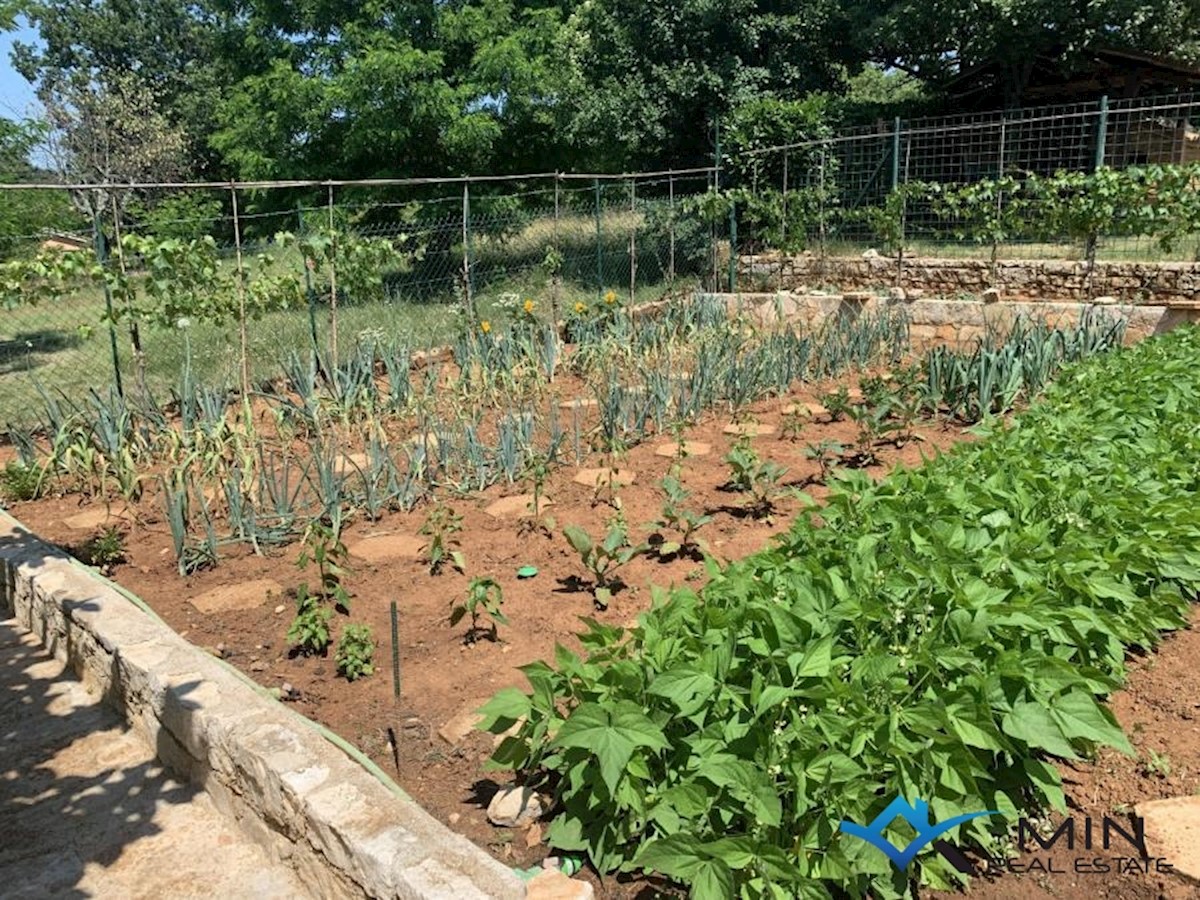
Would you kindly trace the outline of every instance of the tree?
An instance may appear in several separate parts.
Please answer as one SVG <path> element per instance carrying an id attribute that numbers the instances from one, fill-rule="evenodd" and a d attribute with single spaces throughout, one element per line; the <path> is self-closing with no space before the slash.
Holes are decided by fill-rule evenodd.
<path id="1" fill-rule="evenodd" d="M 182 132 L 163 116 L 153 94 L 130 75 L 111 75 L 102 81 L 87 82 L 78 78 L 62 83 L 43 97 L 50 129 L 49 153 L 62 180 L 72 184 L 115 184 L 145 181 L 167 181 L 180 176 L 184 166 L 185 141 Z M 77 209 L 92 220 L 112 213 L 119 217 L 134 194 L 128 189 L 101 188 L 72 190 L 71 197 Z"/>
<path id="2" fill-rule="evenodd" d="M 1000 65 L 1009 104 L 1017 103 L 1038 57 L 1058 58 L 1066 74 L 1090 52 L 1100 48 L 1126 48 L 1188 60 L 1199 57 L 1200 2 L 1193 0 L 979 0 L 967 4 L 957 0 L 892 0 L 877 7 L 871 57 L 883 66 L 904 71 L 936 85 L 983 62 Z"/>

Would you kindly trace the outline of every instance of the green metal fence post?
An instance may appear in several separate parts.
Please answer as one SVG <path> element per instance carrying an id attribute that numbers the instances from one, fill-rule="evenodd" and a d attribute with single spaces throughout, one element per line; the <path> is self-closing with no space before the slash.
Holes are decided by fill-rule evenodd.
<path id="1" fill-rule="evenodd" d="M 464 181 L 463 190 L 462 223 L 463 251 L 463 275 L 466 311 L 470 321 L 474 323 L 477 318 L 474 305 L 473 276 L 473 266 L 471 246 L 470 209 L 469 181 Z"/>
<path id="2" fill-rule="evenodd" d="M 595 211 L 596 253 L 596 281 L 597 297 L 601 298 L 603 291 L 602 231 L 601 216 L 601 186 L 599 178 L 594 178 Z"/>
<path id="3" fill-rule="evenodd" d="M 120 367 L 120 360 L 115 325 L 111 289 L 106 276 L 103 280 L 103 288 L 108 326 L 115 385 L 119 397 L 124 398 L 123 384 Z M 105 243 L 98 210 L 93 217 L 93 228 L 94 248 L 99 264 L 103 269 L 107 258 Z"/>
<path id="4" fill-rule="evenodd" d="M 900 176 L 901 121 L 901 119 L 898 115 L 894 120 L 894 126 L 892 138 L 892 149 L 891 160 L 892 164 L 891 177 L 891 188 L 894 192 L 899 186 Z"/>
<path id="5" fill-rule="evenodd" d="M 736 203 L 731 199 L 729 219 L 729 245 L 728 288 L 730 293 L 736 292 L 736 282 L 738 255 L 737 244 L 737 230 Z"/>
<path id="6" fill-rule="evenodd" d="M 1095 146 L 1095 152 L 1093 169 L 1097 170 L 1103 167 L 1105 157 L 1109 107 L 1109 97 L 1105 95 L 1100 98 L 1098 122 Z"/>
<path id="7" fill-rule="evenodd" d="M 312 274 L 307 262 L 301 255 L 301 263 L 304 270 L 306 295 L 309 316 L 310 332 L 314 353 L 319 356 L 320 350 L 319 346 L 316 313 L 316 298 L 312 278 Z M 297 217 L 297 234 L 302 237 L 304 233 L 304 225 L 303 208 L 301 204 L 297 203 L 296 213 Z"/>

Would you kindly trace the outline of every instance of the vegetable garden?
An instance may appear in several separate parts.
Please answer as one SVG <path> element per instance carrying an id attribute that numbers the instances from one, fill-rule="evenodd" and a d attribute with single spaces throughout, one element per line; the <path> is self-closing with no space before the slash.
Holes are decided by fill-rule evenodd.
<path id="1" fill-rule="evenodd" d="M 957 825 L 946 838 L 980 859 L 1013 860 L 1015 820 L 1081 805 L 1062 771 L 1135 748 L 1106 704 L 1126 679 L 1128 659 L 1186 624 L 1200 578 L 1195 505 L 1200 333 L 1188 328 L 1123 351 L 1124 323 L 1090 310 L 1068 325 L 1021 321 L 971 347 L 912 352 L 903 304 L 844 309 L 821 326 L 745 314 L 736 298 L 693 290 L 736 269 L 738 239 L 789 248 L 864 224 L 899 263 L 919 235 L 981 247 L 993 260 L 1014 239 L 1074 241 L 1091 266 L 1107 240 L 1153 238 L 1163 253 L 1180 252 L 1200 229 L 1189 166 L 1149 166 L 899 185 L 877 205 L 831 212 L 829 196 L 736 183 L 679 201 L 630 192 L 628 209 L 602 209 L 597 178 L 593 223 L 554 193 L 553 231 L 490 198 L 522 222 L 501 236 L 430 237 L 406 206 L 407 231 L 383 237 L 328 210 L 328 224 L 243 242 L 233 189 L 234 254 L 221 253 L 214 237 L 115 233 L 110 252 L 38 253 L 1 264 L 0 293 L 10 306 L 63 308 L 99 295 L 115 355 L 118 331 L 132 358 L 116 385 L 85 370 L 72 388 L 31 381 L 36 402 L 12 403 L 0 488 L 17 517 L 140 595 L 174 628 L 359 746 L 432 812 L 515 867 L 581 866 L 606 897 L 689 893 L 696 898 L 890 897 L 962 887 L 965 875 L 932 849 L 904 870 L 839 831 L 841 821 L 870 822 L 895 796 L 926 799 L 937 822 L 985 808 L 996 815 Z M 537 791 L 544 814 L 515 832 L 484 814 L 499 782 Z M 392 291 L 422 288 L 446 303 L 424 309 L 426 329 L 368 324 Z M 435 253 L 464 264 L 448 293 L 421 281 Z M 204 327 L 237 366 L 215 372 L 193 345 Z M 259 352 L 261 336 L 282 333 L 278 356 Z M 524 261 L 516 272 L 497 260 L 515 243 Z M 1166 778 L 1164 757 L 1152 756 L 1145 771 Z M 910 835 L 894 822 L 884 834 L 900 845 Z M 621 257 L 616 280 L 603 263 Z"/>

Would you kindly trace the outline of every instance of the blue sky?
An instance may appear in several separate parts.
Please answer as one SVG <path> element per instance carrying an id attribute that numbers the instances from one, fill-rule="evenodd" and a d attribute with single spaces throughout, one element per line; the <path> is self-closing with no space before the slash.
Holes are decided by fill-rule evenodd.
<path id="1" fill-rule="evenodd" d="M 23 118 L 36 108 L 36 99 L 31 85 L 13 69 L 10 54 L 14 41 L 32 42 L 36 39 L 37 31 L 27 26 L 23 19 L 19 19 L 14 30 L 0 34 L 0 116 L 12 119 Z"/>

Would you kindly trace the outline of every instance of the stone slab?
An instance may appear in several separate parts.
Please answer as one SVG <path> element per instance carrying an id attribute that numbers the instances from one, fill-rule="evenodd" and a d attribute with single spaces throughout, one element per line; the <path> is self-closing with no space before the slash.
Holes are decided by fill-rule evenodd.
<path id="1" fill-rule="evenodd" d="M 575 483 L 591 487 L 607 486 L 611 483 L 618 487 L 627 486 L 635 483 L 637 478 L 637 471 L 625 469 L 612 469 L 605 467 L 580 469 L 572 479 Z"/>
<path id="2" fill-rule="evenodd" d="M 368 456 L 364 453 L 340 454 L 334 462 L 334 471 L 338 474 L 343 475 L 358 472 L 365 471 L 369 464 Z"/>
<path id="3" fill-rule="evenodd" d="M 560 402 L 558 408 L 569 411 L 597 407 L 599 401 L 595 398 L 580 398 Z"/>
<path id="4" fill-rule="evenodd" d="M 368 536 L 349 546 L 348 551 L 351 556 L 369 563 L 379 563 L 397 560 L 415 561 L 422 559 L 427 543 L 426 539 L 417 536 L 402 534 L 381 534 Z"/>
<path id="5" fill-rule="evenodd" d="M 1200 796 L 1195 795 L 1140 803 L 1136 807 L 1134 812 L 1144 820 L 1147 849 L 1152 857 L 1163 858 L 1174 867 L 1175 873 L 1195 885 L 1200 885 Z"/>
<path id="6" fill-rule="evenodd" d="M 532 515 L 531 507 L 534 499 L 532 494 L 522 494 L 501 498 L 488 505 L 485 509 L 486 514 L 494 518 L 501 519 L 521 518 Z M 541 512 L 554 504 L 553 500 L 544 496 L 540 498 Z"/>
<path id="7" fill-rule="evenodd" d="M 209 614 L 223 611 L 252 609 L 273 602 L 284 594 L 284 587 L 273 579 L 258 579 L 252 581 L 220 586 L 200 594 L 190 599 L 191 604 L 201 612 Z"/>
<path id="8" fill-rule="evenodd" d="M 129 521 L 130 516 L 126 507 L 112 507 L 96 506 L 64 518 L 62 523 L 72 530 L 87 531 L 92 531 L 107 525 L 115 525 Z"/>
<path id="9" fill-rule="evenodd" d="M 691 457 L 707 456 L 712 452 L 711 444 L 697 441 L 685 441 L 683 446 L 686 456 Z M 657 446 L 654 453 L 658 456 L 668 458 L 674 458 L 678 450 L 678 444 L 672 443 Z"/>
<path id="10" fill-rule="evenodd" d="M 774 426 L 758 423 L 732 423 L 723 427 L 723 432 L 727 435 L 756 437 L 773 435 L 776 432 Z"/>

